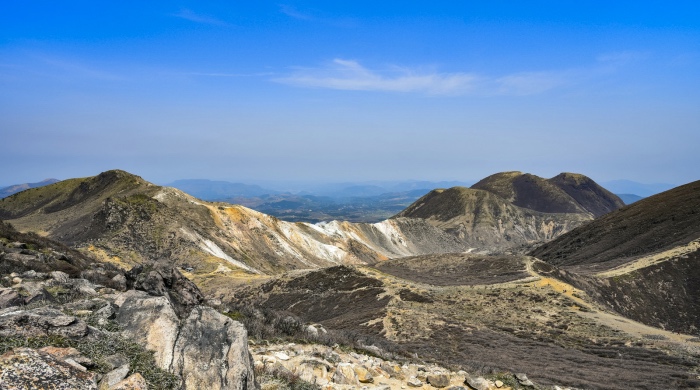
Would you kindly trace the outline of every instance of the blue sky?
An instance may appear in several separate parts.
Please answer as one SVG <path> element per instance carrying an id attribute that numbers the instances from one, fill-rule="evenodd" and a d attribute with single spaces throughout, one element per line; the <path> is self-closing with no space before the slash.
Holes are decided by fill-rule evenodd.
<path id="1" fill-rule="evenodd" d="M 499 171 L 518 170 L 549 177 L 563 171 L 584 173 L 599 181 L 622 179 L 679 184 L 700 179 L 700 3 L 534 1 L 393 2 L 233 1 L 214 2 L 164 1 L 77 2 L 22 1 L 0 3 L 0 184 L 88 176 L 113 168 L 126 169 L 158 184 L 189 177 L 237 181 L 268 180 L 474 180 Z"/>

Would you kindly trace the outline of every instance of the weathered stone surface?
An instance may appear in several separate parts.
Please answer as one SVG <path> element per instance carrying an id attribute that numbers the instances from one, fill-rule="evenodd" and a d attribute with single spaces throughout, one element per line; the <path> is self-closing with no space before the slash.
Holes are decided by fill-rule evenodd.
<path id="1" fill-rule="evenodd" d="M 502 381 L 498 380 L 497 379 L 494 383 L 497 388 L 502 388 L 504 384 Z"/>
<path id="2" fill-rule="evenodd" d="M 400 366 L 394 363 L 386 362 L 382 362 L 380 366 L 383 371 L 390 375 L 390 377 L 399 379 L 403 379 L 404 377 L 403 372 Z"/>
<path id="3" fill-rule="evenodd" d="M 114 369 L 119 367 L 129 362 L 129 359 L 125 356 L 121 354 L 114 354 L 116 355 L 111 355 L 105 358 L 104 361 L 106 364 L 110 369 Z"/>
<path id="4" fill-rule="evenodd" d="M 54 272 L 50 272 L 50 274 L 51 278 L 58 282 L 62 283 L 66 283 L 69 279 L 69 275 L 61 271 L 52 271 Z"/>
<path id="5" fill-rule="evenodd" d="M 468 377 L 465 379 L 465 383 L 471 388 L 475 390 L 489 390 L 489 384 L 487 380 L 483 378 L 479 377 Z"/>
<path id="6" fill-rule="evenodd" d="M 121 291 L 125 291 L 127 288 L 127 280 L 125 276 L 121 274 L 117 274 L 111 279 L 114 284 L 115 288 Z"/>
<path id="7" fill-rule="evenodd" d="M 281 352 L 276 352 L 275 355 L 276 358 L 283 361 L 286 361 L 290 359 L 290 357 L 289 355 L 285 353 L 280 351 Z"/>
<path id="8" fill-rule="evenodd" d="M 372 375 L 365 367 L 359 365 L 354 367 L 355 373 L 360 383 L 371 383 L 375 380 L 374 379 Z"/>
<path id="9" fill-rule="evenodd" d="M 148 266 L 139 265 L 135 267 L 126 274 L 127 282 L 128 286 L 136 289 L 145 291 L 154 296 L 166 296 L 171 302 L 179 318 L 185 318 L 193 307 L 202 303 L 204 298 L 200 291 L 195 284 L 185 277 L 173 266 L 169 260 L 161 260 Z"/>
<path id="10" fill-rule="evenodd" d="M 112 370 L 104 375 L 102 379 L 99 384 L 99 390 L 107 390 L 111 388 L 118 383 L 125 379 L 129 372 L 130 368 L 129 364 L 125 364 Z"/>
<path id="11" fill-rule="evenodd" d="M 29 348 L 17 348 L 12 351 L 0 356 L 0 384 L 2 388 L 13 389 L 44 389 L 67 390 L 80 389 L 93 390 L 97 389 L 93 373 L 84 372 L 44 352 L 40 352 Z M 5 383 L 12 386 L 5 387 Z"/>
<path id="12" fill-rule="evenodd" d="M 333 376 L 332 381 L 338 384 L 353 385 L 358 385 L 359 383 L 354 370 L 352 364 L 348 363 L 340 363 L 336 366 L 336 370 Z"/>
<path id="13" fill-rule="evenodd" d="M 407 382 L 408 386 L 413 387 L 422 387 L 423 385 L 422 381 L 421 381 L 415 377 L 410 377 Z"/>
<path id="14" fill-rule="evenodd" d="M 88 333 L 88 328 L 86 323 L 72 316 L 68 316 L 57 310 L 43 307 L 27 311 L 17 311 L 6 313 L 0 316 L 0 336 L 9 337 L 35 337 L 40 336 L 55 335 L 74 338 L 85 337 Z"/>
<path id="15" fill-rule="evenodd" d="M 147 390 L 148 388 L 147 383 L 140 373 L 136 373 L 118 383 L 109 389 L 111 390 Z"/>
<path id="16" fill-rule="evenodd" d="M 426 380 L 427 382 L 428 383 L 434 387 L 440 388 L 448 386 L 450 382 L 450 377 L 448 374 L 442 373 L 434 373 L 428 375 Z"/>
<path id="17" fill-rule="evenodd" d="M 19 287 L 19 293 L 23 298 L 23 303 L 28 305 L 32 303 L 44 301 L 49 302 L 54 302 L 55 300 L 51 294 L 44 288 L 44 283 L 38 282 L 23 282 Z"/>
<path id="18" fill-rule="evenodd" d="M 120 305 L 116 320 L 123 328 L 123 334 L 127 337 L 131 338 L 142 344 L 146 348 L 155 352 L 154 356 L 157 364 L 161 368 L 167 370 L 171 368 L 175 343 L 178 335 L 178 319 L 167 298 L 161 296 L 155 297 L 149 295 L 145 292 L 132 290 L 122 294 L 114 303 Z M 203 339 L 201 343 L 209 342 L 209 340 Z"/>
<path id="19" fill-rule="evenodd" d="M 70 364 L 77 364 L 83 367 L 93 367 L 94 363 L 90 359 L 86 357 L 81 355 L 77 349 L 71 347 L 67 348 L 61 348 L 52 346 L 48 346 L 39 349 L 39 351 L 48 353 L 53 356 Z"/>
<path id="20" fill-rule="evenodd" d="M 520 385 L 527 387 L 535 387 L 534 383 L 529 380 L 526 374 L 522 373 L 516 373 L 515 376 L 518 381 Z"/>
<path id="21" fill-rule="evenodd" d="M 0 291 L 0 309 L 3 309 L 9 307 L 17 306 L 23 303 L 23 299 L 17 292 L 17 291 L 11 288 L 2 288 Z"/>
<path id="22" fill-rule="evenodd" d="M 208 307 L 198 306 L 191 310 L 190 314 L 184 321 L 175 345 L 172 372 L 181 376 L 186 389 L 219 390 L 219 389 L 252 390 L 256 388 L 252 363 L 252 358 L 248 350 L 247 332 L 242 324 L 227 317 Z"/>

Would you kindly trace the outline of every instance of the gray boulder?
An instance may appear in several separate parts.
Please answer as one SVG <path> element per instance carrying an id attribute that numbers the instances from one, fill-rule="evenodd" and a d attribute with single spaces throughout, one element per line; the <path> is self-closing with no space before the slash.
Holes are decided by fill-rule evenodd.
<path id="1" fill-rule="evenodd" d="M 487 380 L 483 378 L 479 377 L 474 378 L 470 377 L 465 378 L 465 382 L 471 389 L 476 390 L 489 390 L 489 384 Z"/>
<path id="2" fill-rule="evenodd" d="M 0 315 L 0 337 L 35 337 L 51 335 L 55 335 L 73 338 L 80 338 L 88 335 L 88 327 L 86 323 L 72 316 L 65 315 L 59 310 L 43 307 L 27 311 L 20 311 L 6 312 Z"/>
<path id="3" fill-rule="evenodd" d="M 143 344 L 146 348 L 155 352 L 155 358 L 158 366 L 182 377 L 184 389 L 199 389 L 216 390 L 220 389 L 251 390 L 256 389 L 251 357 L 248 351 L 247 333 L 242 324 L 222 315 L 210 307 L 197 306 L 192 309 L 181 325 L 169 300 L 163 296 L 151 296 L 145 292 L 132 290 L 122 294 L 114 301 L 119 308 L 115 319 L 123 328 L 123 334 Z"/>
<path id="4" fill-rule="evenodd" d="M 0 309 L 4 309 L 9 307 L 18 306 L 24 302 L 23 298 L 19 295 L 17 291 L 11 288 L 0 288 Z"/>
<path id="5" fill-rule="evenodd" d="M 156 296 L 166 296 L 171 302 L 173 307 L 179 318 L 186 318 L 193 307 L 202 303 L 205 299 L 195 284 L 185 277 L 167 260 L 161 260 L 147 266 L 140 265 L 135 267 L 126 274 L 127 284 L 130 288 L 145 291 L 151 295 Z"/>
<path id="6" fill-rule="evenodd" d="M 450 382 L 450 378 L 449 374 L 439 373 L 428 374 L 426 379 L 427 383 L 428 383 L 434 387 L 440 388 L 448 386 Z"/>
<path id="7" fill-rule="evenodd" d="M 184 321 L 175 344 L 172 372 L 181 376 L 186 389 L 219 390 L 227 389 L 238 390 L 254 390 L 256 386 L 254 376 L 251 356 L 248 350 L 247 332 L 242 324 L 218 313 L 210 307 L 199 306 L 192 309 L 189 316 Z"/>
<path id="8" fill-rule="evenodd" d="M 96 390 L 95 374 L 83 371 L 76 367 L 60 360 L 47 353 L 28 348 L 18 348 L 6 353 L 0 357 L 0 387 L 5 388 L 2 384 L 11 384 L 11 389 L 49 389 L 64 390 L 75 389 Z"/>
<path id="9" fill-rule="evenodd" d="M 168 299 L 164 297 L 153 297 L 144 292 L 132 290 L 122 294 L 114 303 L 120 307 L 115 319 L 123 328 L 122 334 L 127 337 L 135 340 L 140 343 L 146 348 L 155 352 L 154 356 L 157 364 L 162 369 L 169 370 L 172 364 L 174 346 L 177 339 L 179 327 L 179 321 Z"/>

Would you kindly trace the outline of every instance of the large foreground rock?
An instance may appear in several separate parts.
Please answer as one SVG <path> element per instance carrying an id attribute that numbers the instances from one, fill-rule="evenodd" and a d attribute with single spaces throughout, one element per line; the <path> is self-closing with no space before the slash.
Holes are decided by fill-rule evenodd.
<path id="1" fill-rule="evenodd" d="M 252 390 L 256 389 L 251 357 L 248 348 L 247 333 L 243 325 L 224 316 L 209 307 L 195 306 L 187 317 L 180 323 L 170 301 L 164 296 L 155 297 L 141 291 L 128 291 L 114 301 L 120 307 L 115 320 L 123 327 L 124 335 L 144 344 L 147 349 L 155 351 L 156 363 L 162 368 L 180 376 L 185 389 L 196 389 L 217 390 L 221 389 L 244 390 Z"/>
<path id="2" fill-rule="evenodd" d="M 247 332 L 242 324 L 224 316 L 209 307 L 198 306 L 193 309 L 181 328 L 175 347 L 172 372 L 181 376 L 187 389 L 218 390 L 228 389 L 237 390 L 255 390 L 255 384 L 252 366 L 252 358 L 248 350 Z"/>
<path id="3" fill-rule="evenodd" d="M 168 299 L 163 296 L 153 297 L 144 292 L 131 290 L 121 295 L 115 302 L 120 307 L 115 320 L 123 327 L 123 335 L 142 343 L 144 347 L 155 352 L 154 356 L 157 364 L 160 368 L 167 370 L 171 368 L 175 343 L 177 339 L 179 328 L 179 321 Z"/>

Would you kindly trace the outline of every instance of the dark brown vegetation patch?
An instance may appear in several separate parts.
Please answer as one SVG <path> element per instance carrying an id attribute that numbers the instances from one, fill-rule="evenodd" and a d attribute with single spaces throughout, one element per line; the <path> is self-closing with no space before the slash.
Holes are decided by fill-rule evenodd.
<path id="1" fill-rule="evenodd" d="M 464 330 L 458 324 L 446 325 L 436 328 L 429 339 L 401 344 L 404 349 L 409 350 L 430 361 L 485 374 L 503 371 L 524 372 L 536 383 L 542 385 L 560 385 L 596 390 L 626 390 L 631 388 L 648 390 L 698 388 L 700 382 L 686 372 L 695 362 L 672 357 L 661 351 L 591 342 L 580 349 L 564 348 L 547 342 L 521 338 L 510 334 L 486 329 L 476 330 Z"/>
<path id="2" fill-rule="evenodd" d="M 532 251 L 531 255 L 558 266 L 586 266 L 597 265 L 595 272 L 613 268 L 623 262 L 633 258 L 683 245 L 700 237 L 700 180 L 639 201 L 623 208 L 605 215 L 558 238 Z"/>
<path id="3" fill-rule="evenodd" d="M 385 261 L 374 265 L 378 270 L 406 280 L 440 286 L 478 285 L 501 283 L 513 281 L 525 278 L 529 276 L 526 270 L 526 259 L 521 256 L 489 256 L 469 254 L 445 254 L 441 255 L 430 255 L 411 257 Z"/>

